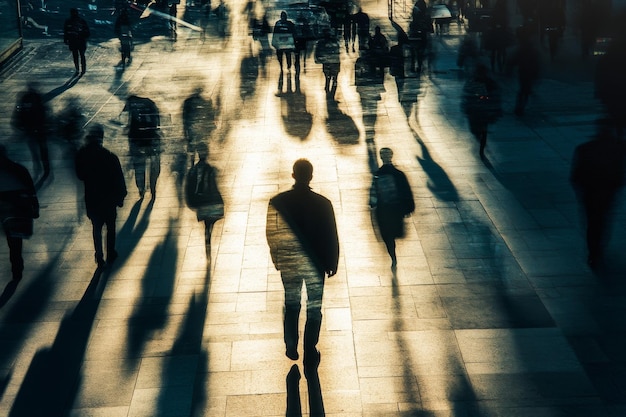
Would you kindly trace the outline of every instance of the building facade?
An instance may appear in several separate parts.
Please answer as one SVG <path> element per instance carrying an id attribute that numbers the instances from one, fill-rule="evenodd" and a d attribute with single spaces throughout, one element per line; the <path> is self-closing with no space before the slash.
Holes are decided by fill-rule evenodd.
<path id="1" fill-rule="evenodd" d="M 16 52 L 22 48 L 22 35 L 20 9 L 20 0 L 0 0 L 0 65 L 1 65 Z"/>

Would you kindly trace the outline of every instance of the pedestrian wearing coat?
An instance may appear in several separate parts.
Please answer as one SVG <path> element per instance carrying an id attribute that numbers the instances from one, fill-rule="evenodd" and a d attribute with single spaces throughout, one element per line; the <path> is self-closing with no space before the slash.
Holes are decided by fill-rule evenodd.
<path id="1" fill-rule="evenodd" d="M 6 148 L 0 144 L 0 222 L 8 244 L 13 281 L 18 282 L 22 277 L 24 266 L 22 251 L 24 238 L 28 238 L 32 233 L 32 218 L 39 218 L 39 205 L 36 195 L 34 183 L 27 169 L 23 166 L 9 159 Z"/>
<path id="2" fill-rule="evenodd" d="M 77 8 L 70 8 L 70 17 L 64 22 L 64 43 L 67 44 L 72 53 L 75 70 L 75 76 L 79 76 L 79 69 L 82 68 L 80 72 L 83 75 L 86 71 L 86 59 L 85 55 L 87 44 L 87 40 L 90 36 L 90 30 L 85 20 L 79 14 Z M 81 67 L 79 67 L 79 56 L 80 58 L 80 63 Z"/>
<path id="3" fill-rule="evenodd" d="M 396 246 L 395 239 L 403 237 L 405 233 L 404 218 L 415 210 L 415 205 L 411 189 L 405 174 L 392 164 L 393 151 L 389 148 L 382 148 L 379 153 L 383 164 L 374 175 L 373 181 L 370 193 L 370 207 L 374 209 L 379 230 L 392 261 L 392 269 L 397 266 Z"/>
<path id="4" fill-rule="evenodd" d="M 626 165 L 626 143 L 615 135 L 612 127 L 605 119 L 599 122 L 599 132 L 589 141 L 578 146 L 574 152 L 570 179 L 584 210 L 586 221 L 586 237 L 588 253 L 588 262 L 591 267 L 597 267 L 603 261 L 605 250 L 608 240 L 608 231 L 610 227 L 611 210 L 614 206 L 618 193 L 623 187 L 625 183 Z"/>
<path id="5" fill-rule="evenodd" d="M 332 203 L 325 197 L 312 191 L 309 185 L 312 178 L 313 168 L 307 159 L 299 159 L 294 163 L 292 176 L 295 181 L 293 188 L 274 196 L 269 202 L 267 215 L 266 236 L 274 266 L 280 271 L 285 293 L 284 310 L 284 339 L 287 357 L 296 361 L 299 357 L 297 347 L 299 338 L 298 325 L 301 304 L 302 286 L 306 284 L 307 302 L 307 315 L 304 333 L 304 366 L 319 364 L 319 352 L 316 348 L 319 339 L 322 317 L 322 301 L 325 278 L 334 276 L 337 270 L 339 257 L 339 244 L 335 217 Z"/>
<path id="6" fill-rule="evenodd" d="M 107 232 L 106 240 L 107 254 L 106 263 L 111 264 L 118 256 L 115 248 L 116 240 L 116 227 L 117 207 L 122 207 L 124 199 L 127 193 L 124 176 L 118 157 L 102 146 L 104 135 L 103 127 L 98 124 L 91 127 L 86 137 L 86 144 L 77 151 L 75 162 L 75 169 L 78 178 L 84 182 L 86 212 L 93 225 L 93 234 L 95 253 L 95 261 L 99 267 L 103 267 L 105 263 L 102 238 L 102 229 L 106 224 Z"/>

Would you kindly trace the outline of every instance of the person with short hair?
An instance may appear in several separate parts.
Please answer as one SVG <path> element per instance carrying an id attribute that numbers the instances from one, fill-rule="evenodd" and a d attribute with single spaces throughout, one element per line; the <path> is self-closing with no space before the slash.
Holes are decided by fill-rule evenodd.
<path id="1" fill-rule="evenodd" d="M 283 73 L 283 57 L 285 54 L 288 71 L 291 71 L 292 62 L 292 58 L 291 54 L 295 52 L 295 41 L 294 37 L 295 31 L 295 26 L 293 22 L 287 19 L 287 13 L 283 10 L 280 15 L 280 19 L 275 24 L 273 31 L 272 45 L 276 50 L 277 57 L 280 67 L 280 72 Z"/>
<path id="2" fill-rule="evenodd" d="M 298 325 L 301 303 L 302 286 L 306 284 L 307 302 L 307 315 L 304 333 L 304 366 L 319 364 L 320 354 L 316 347 L 319 340 L 322 317 L 322 301 L 325 278 L 336 275 L 339 258 L 339 244 L 335 217 L 332 203 L 325 197 L 312 191 L 309 184 L 312 178 L 313 166 L 307 159 L 300 159 L 294 162 L 292 176 L 295 181 L 292 189 L 278 194 L 271 199 L 268 206 L 266 228 L 266 236 L 274 266 L 280 271 L 285 293 L 284 306 L 284 339 L 287 357 L 296 361 L 299 357 L 297 347 L 299 338 Z"/>
<path id="3" fill-rule="evenodd" d="M 405 235 L 404 218 L 412 213 L 416 209 L 411 189 L 405 174 L 392 164 L 393 152 L 390 148 L 380 148 L 379 154 L 383 164 L 374 175 L 373 181 L 370 193 L 370 207 L 375 209 L 376 219 L 380 233 L 392 261 L 392 268 L 396 268 L 397 264 L 396 246 L 395 239 Z"/>
<path id="4" fill-rule="evenodd" d="M 64 22 L 64 43 L 67 44 L 72 53 L 75 70 L 75 76 L 79 76 L 79 69 L 82 68 L 81 74 L 86 73 L 86 59 L 85 55 L 87 44 L 87 40 L 90 36 L 90 30 L 85 19 L 82 18 L 76 8 L 70 8 L 70 17 Z M 79 67 L 79 56 L 80 58 L 80 63 L 81 67 Z"/>
<path id="5" fill-rule="evenodd" d="M 122 207 L 124 199 L 127 193 L 123 172 L 118 158 L 115 154 L 103 147 L 104 133 L 103 127 L 99 124 L 95 124 L 89 130 L 86 136 L 86 144 L 78 150 L 75 160 L 75 169 L 78 178 L 84 182 L 85 202 L 87 215 L 93 226 L 93 236 L 95 251 L 95 260 L 99 268 L 113 262 L 118 256 L 115 246 L 116 242 L 116 227 L 117 207 Z M 107 253 L 106 263 L 104 258 L 102 236 L 102 228 L 106 225 L 107 231 L 106 241 Z"/>

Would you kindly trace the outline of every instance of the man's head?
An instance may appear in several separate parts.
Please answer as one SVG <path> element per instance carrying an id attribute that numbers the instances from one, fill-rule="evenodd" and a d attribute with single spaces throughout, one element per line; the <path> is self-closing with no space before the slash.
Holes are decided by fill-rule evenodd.
<path id="1" fill-rule="evenodd" d="M 312 179 L 313 167 L 309 161 L 305 159 L 298 159 L 293 166 L 293 171 L 292 176 L 297 184 L 303 184 L 308 185 Z"/>
<path id="2" fill-rule="evenodd" d="M 87 143 L 96 143 L 101 144 L 103 143 L 104 135 L 104 130 L 101 124 L 93 124 L 89 129 L 87 133 L 86 138 Z"/>
<path id="3" fill-rule="evenodd" d="M 385 147 L 380 149 L 380 157 L 383 163 L 383 164 L 387 164 L 391 163 L 393 155 L 393 151 L 389 148 Z"/>
<path id="4" fill-rule="evenodd" d="M 70 16 L 73 17 L 77 17 L 79 14 L 77 9 L 75 8 L 70 8 Z"/>
<path id="5" fill-rule="evenodd" d="M 280 15 L 281 22 L 282 21 L 286 21 L 287 19 L 287 13 L 284 11 L 282 11 Z"/>

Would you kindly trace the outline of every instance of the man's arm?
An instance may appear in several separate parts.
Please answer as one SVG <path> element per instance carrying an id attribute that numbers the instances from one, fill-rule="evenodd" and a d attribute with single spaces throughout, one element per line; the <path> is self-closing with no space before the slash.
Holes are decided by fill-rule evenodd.
<path id="1" fill-rule="evenodd" d="M 339 243 L 336 222 L 334 211 L 332 204 L 328 200 L 325 217 L 326 222 L 325 231 L 327 238 L 327 265 L 324 270 L 329 278 L 335 275 L 337 271 L 339 258 Z"/>
<path id="2" fill-rule="evenodd" d="M 277 270 L 279 270 L 278 266 L 277 251 L 277 246 L 279 237 L 278 224 L 278 212 L 274 206 L 273 206 L 271 200 L 268 206 L 266 220 L 266 238 L 270 251 L 271 258 L 273 263 Z"/>

